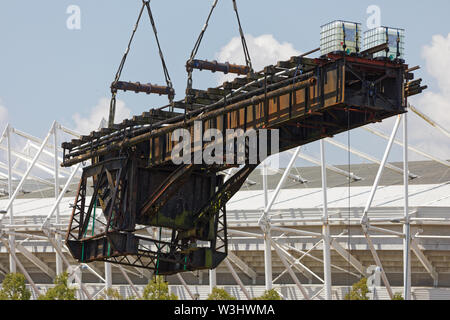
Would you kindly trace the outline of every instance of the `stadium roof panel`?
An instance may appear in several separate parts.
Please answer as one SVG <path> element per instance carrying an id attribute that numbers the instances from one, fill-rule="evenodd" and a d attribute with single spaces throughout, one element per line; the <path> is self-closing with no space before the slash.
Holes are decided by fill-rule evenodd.
<path id="1" fill-rule="evenodd" d="M 415 162 L 409 162 L 409 172 L 419 177 L 410 181 L 410 185 L 419 185 L 438 184 L 450 181 L 450 168 L 438 163 L 431 161 L 419 161 Z M 312 167 L 299 167 L 291 169 L 291 174 L 300 176 L 309 182 L 303 183 L 287 179 L 283 189 L 321 188 L 321 170 L 320 166 L 314 166 Z M 350 172 L 364 179 L 363 180 L 351 182 L 351 187 L 357 187 L 372 186 L 379 168 L 379 164 L 352 164 L 350 167 Z M 397 185 L 403 185 L 403 176 L 385 167 L 380 186 Z M 348 179 L 344 176 L 327 169 L 327 179 L 329 188 L 348 185 Z M 263 190 L 262 177 L 259 169 L 250 174 L 249 180 L 257 183 L 253 185 L 246 184 L 242 190 Z M 275 189 L 283 173 L 277 173 L 268 175 L 268 189 Z M 349 165 L 341 165 L 335 167 L 348 172 L 349 170 Z M 390 163 L 399 168 L 403 169 L 403 163 Z"/>

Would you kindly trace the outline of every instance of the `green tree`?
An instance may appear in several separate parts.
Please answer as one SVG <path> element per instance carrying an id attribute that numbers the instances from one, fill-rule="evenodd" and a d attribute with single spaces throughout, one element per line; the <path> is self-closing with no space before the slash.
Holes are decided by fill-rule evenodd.
<path id="1" fill-rule="evenodd" d="M 76 288 L 70 288 L 68 284 L 68 274 L 65 272 L 55 278 L 54 282 L 55 286 L 51 288 L 49 288 L 45 294 L 38 297 L 38 300 L 76 300 Z"/>
<path id="2" fill-rule="evenodd" d="M 111 288 L 107 288 L 109 289 L 105 290 L 101 297 L 97 300 L 125 300 L 125 298 L 120 294 L 118 290 Z"/>
<path id="3" fill-rule="evenodd" d="M 6 275 L 4 280 L 2 284 L 2 288 L 0 291 L 0 300 L 30 300 L 31 294 L 30 290 L 26 289 L 26 280 L 24 275 L 19 273 L 11 273 Z"/>
<path id="4" fill-rule="evenodd" d="M 397 292 L 398 293 L 395 293 L 392 299 L 393 300 L 404 300 L 404 299 L 401 293 Z"/>
<path id="5" fill-rule="evenodd" d="M 262 296 L 261 297 L 257 297 L 252 300 L 282 300 L 281 296 L 280 295 L 275 289 L 270 289 L 272 290 L 266 290 Z"/>
<path id="6" fill-rule="evenodd" d="M 346 295 L 344 299 L 347 300 L 369 300 L 369 299 L 367 295 L 369 291 L 367 284 L 367 280 L 368 279 L 364 278 L 357 283 L 356 283 L 352 286 L 352 290 Z"/>
<path id="7" fill-rule="evenodd" d="M 220 288 L 214 287 L 211 293 L 207 298 L 207 300 L 236 300 L 236 298 L 228 293 L 226 290 Z"/>
<path id="8" fill-rule="evenodd" d="M 142 300 L 178 300 L 178 297 L 174 294 L 169 294 L 168 282 L 166 282 L 162 276 L 157 276 L 152 279 L 144 289 Z"/>

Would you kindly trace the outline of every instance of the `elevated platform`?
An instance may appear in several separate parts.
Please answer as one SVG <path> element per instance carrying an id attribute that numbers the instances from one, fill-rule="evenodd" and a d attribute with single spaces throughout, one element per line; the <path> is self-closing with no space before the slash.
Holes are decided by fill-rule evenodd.
<path id="1" fill-rule="evenodd" d="M 178 101 L 173 105 L 151 110 L 115 125 L 111 128 L 103 129 L 62 145 L 66 151 L 63 166 L 71 166 L 77 163 L 110 153 L 116 150 L 137 145 L 143 142 L 150 143 L 149 149 L 143 155 L 149 166 L 160 165 L 169 161 L 173 145 L 171 135 L 174 130 L 184 128 L 194 134 L 193 127 L 195 121 L 202 121 L 202 129 L 216 128 L 220 130 L 233 129 L 270 129 L 281 128 L 291 130 L 302 128 L 305 132 L 301 137 L 297 132 L 295 141 L 284 143 L 281 147 L 281 151 L 374 122 L 378 122 L 406 111 L 407 96 L 421 93 L 420 79 L 415 81 L 412 73 L 408 73 L 408 65 L 393 61 L 380 61 L 367 58 L 330 54 L 324 59 L 313 59 L 302 57 L 294 57 L 287 61 L 281 61 L 275 66 L 269 66 L 252 77 L 238 78 L 219 87 L 203 90 L 193 90 L 193 101 Z M 185 110 L 185 114 L 164 110 L 164 109 Z M 188 105 L 194 108 L 189 110 Z"/>
<path id="2" fill-rule="evenodd" d="M 227 241 L 226 204 L 233 197 L 256 167 L 270 155 L 288 150 L 406 112 L 408 96 L 419 93 L 416 82 L 408 82 L 414 78 L 403 61 L 380 61 L 367 57 L 331 54 L 319 59 L 296 57 L 265 68 L 260 72 L 205 91 L 190 90 L 184 102 L 174 103 L 168 112 L 166 107 L 153 110 L 146 116 L 126 120 L 121 124 L 63 144 L 65 150 L 63 166 L 70 166 L 90 159 L 92 165 L 84 169 L 66 238 L 66 242 L 73 256 L 79 261 L 106 261 L 154 270 L 159 274 L 172 274 L 187 270 L 213 269 L 227 256 Z M 215 146 L 223 151 L 218 162 L 208 163 L 203 155 L 209 144 L 204 139 L 204 134 L 210 128 L 226 134 L 214 140 Z M 183 162 L 175 165 L 173 155 L 178 139 L 176 132 L 183 128 Z M 135 235 L 138 229 L 137 225 L 160 228 L 160 237 L 144 238 Z M 96 207 L 101 207 L 106 219 L 101 228 L 87 235 L 88 225 L 96 223 Z M 246 165 L 225 182 L 220 171 L 239 166 L 239 160 Z M 93 198 L 88 202 L 86 196 L 90 179 L 94 187 Z M 160 240 L 162 229 L 172 235 L 165 241 Z M 249 150 L 252 144 L 256 146 L 256 157 L 252 158 Z M 254 133 L 255 141 L 244 137 L 251 129 Z M 230 144 L 234 146 L 231 159 L 226 156 Z M 240 143 L 236 130 L 243 132 L 244 136 Z M 184 114 L 175 114 L 174 109 L 184 109 Z M 149 249 L 149 245 L 156 245 L 157 250 Z"/>

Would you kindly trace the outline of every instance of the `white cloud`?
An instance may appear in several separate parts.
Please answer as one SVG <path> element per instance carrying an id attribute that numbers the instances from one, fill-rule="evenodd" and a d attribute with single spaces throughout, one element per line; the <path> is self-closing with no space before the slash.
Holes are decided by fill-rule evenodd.
<path id="1" fill-rule="evenodd" d="M 450 128 L 450 33 L 446 36 L 436 35 L 432 37 L 431 43 L 422 48 L 422 56 L 424 60 L 427 73 L 437 81 L 437 87 L 433 92 L 429 89 L 420 95 L 410 98 L 410 103 L 436 121 L 445 128 Z M 280 43 L 271 35 L 263 35 L 256 37 L 247 34 L 246 38 L 254 68 L 257 72 L 267 65 L 274 64 L 278 61 L 285 60 L 301 53 L 289 42 Z M 444 159 L 450 159 L 450 142 L 448 137 L 439 132 L 410 111 L 409 122 L 409 140 L 411 144 L 431 154 Z M 234 38 L 216 54 L 216 59 L 221 62 L 227 62 L 239 64 L 245 63 L 240 37 Z M 389 135 L 396 119 L 388 119 L 381 124 L 373 125 L 376 129 L 384 131 Z M 218 75 L 218 84 L 234 79 L 235 75 Z M 411 152 L 410 156 L 412 160 L 425 159 Z M 401 129 L 398 130 L 397 138 L 401 137 Z M 426 77 L 422 84 L 427 84 Z"/>
<path id="2" fill-rule="evenodd" d="M 423 47 L 422 53 L 422 57 L 426 60 L 426 68 L 428 73 L 437 79 L 439 87 L 444 93 L 450 94 L 450 33 L 445 37 L 441 35 L 436 35 L 432 37 L 431 45 L 427 45 Z"/>
<path id="3" fill-rule="evenodd" d="M 436 79 L 437 86 L 436 90 L 432 91 L 428 89 L 418 96 L 414 96 L 409 99 L 409 103 L 445 128 L 450 128 L 450 33 L 448 36 L 436 35 L 432 37 L 431 44 L 427 45 L 422 48 L 422 56 L 425 61 L 425 67 L 428 74 L 432 77 Z M 410 111 L 408 116 L 409 138 L 410 144 L 430 154 L 443 159 L 450 159 L 450 142 L 449 138 L 428 124 L 414 113 Z M 373 127 L 380 129 L 386 133 L 390 133 L 393 127 L 394 119 L 390 119 Z M 414 153 L 410 153 L 411 160 L 423 160 L 424 158 Z M 401 127 L 398 132 L 397 137 L 401 137 Z M 426 77 L 421 84 L 427 85 Z"/>
<path id="4" fill-rule="evenodd" d="M 281 43 L 276 40 L 273 35 L 267 34 L 256 37 L 250 35 L 246 35 L 246 40 L 252 62 L 253 67 L 255 71 L 261 70 L 268 65 L 274 64 L 278 61 L 286 60 L 293 56 L 300 55 L 299 51 L 295 49 L 291 43 L 285 42 Z M 216 54 L 217 60 L 220 62 L 229 62 L 231 63 L 245 65 L 245 60 L 240 37 L 235 37 Z M 218 79 L 218 83 L 221 84 L 225 81 L 229 81 L 236 77 L 233 75 L 229 74 L 227 75 L 219 75 Z"/>
<path id="5" fill-rule="evenodd" d="M 428 90 L 411 100 L 411 104 L 415 105 L 415 107 L 445 128 L 450 128 L 450 33 L 446 37 L 439 35 L 433 36 L 430 44 L 423 47 L 422 56 L 426 62 L 426 70 L 432 77 L 436 79 L 439 90 L 435 91 Z M 415 115 L 410 125 L 410 133 L 412 142 L 422 146 L 424 150 L 443 158 L 450 159 L 450 139 L 446 136 L 430 126 Z"/>
<path id="6" fill-rule="evenodd" d="M 5 127 L 8 122 L 9 115 L 8 114 L 8 110 L 3 104 L 1 98 L 0 99 L 0 130 L 2 133 Z"/>
<path id="7" fill-rule="evenodd" d="M 102 122 L 107 120 L 109 116 L 110 104 L 110 100 L 107 98 L 101 98 L 98 103 L 91 111 L 88 117 L 84 118 L 78 113 L 74 114 L 72 118 L 73 118 L 75 125 L 75 131 L 81 134 L 88 134 L 94 130 L 96 130 L 100 127 Z M 131 117 L 131 110 L 126 107 L 124 102 L 118 99 L 116 103 L 116 108 L 115 121 L 116 123 L 120 122 L 125 119 Z"/>

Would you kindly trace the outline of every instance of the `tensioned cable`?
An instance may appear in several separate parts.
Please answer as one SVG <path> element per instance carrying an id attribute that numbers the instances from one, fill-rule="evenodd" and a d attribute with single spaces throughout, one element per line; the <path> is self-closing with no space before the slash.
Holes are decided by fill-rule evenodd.
<path id="1" fill-rule="evenodd" d="M 239 31 L 243 48 L 247 67 L 249 67 L 250 72 L 252 72 L 253 69 L 252 66 L 251 58 L 249 52 L 246 41 L 241 24 L 237 6 L 236 1 L 237 0 L 233 0 L 233 7 L 235 11 L 239 28 Z"/>
<path id="2" fill-rule="evenodd" d="M 132 34 L 130 39 L 126 50 L 120 64 L 115 77 L 115 82 L 117 82 L 118 81 L 120 77 L 129 52 L 130 52 L 132 42 L 139 25 L 143 12 L 145 8 L 145 2 L 144 2 L 139 14 L 138 17 L 137 21 L 133 28 Z"/>
<path id="3" fill-rule="evenodd" d="M 249 72 L 252 73 L 253 71 L 251 59 L 247 44 L 244 33 L 242 27 L 238 10 L 236 0 L 233 0 L 233 8 L 235 12 L 239 29 L 239 32 L 244 53 L 245 60 L 246 62 L 246 66 L 249 67 Z M 198 52 L 199 48 L 209 24 L 209 22 L 216 7 L 218 3 L 218 0 L 214 0 L 207 18 L 205 23 L 199 35 L 190 56 L 188 63 L 193 61 Z M 192 88 L 193 83 L 192 78 L 193 70 L 189 68 L 188 72 L 187 87 L 187 91 Z M 186 107 L 185 109 L 185 119 L 186 117 Z"/>
<path id="4" fill-rule="evenodd" d="M 252 63 L 245 37 L 242 27 L 238 10 L 236 0 L 233 0 L 233 8 L 235 12 L 239 29 L 240 36 L 246 62 L 246 64 L 252 71 Z M 205 23 L 195 44 L 190 56 L 189 61 L 193 60 L 197 54 L 205 33 L 209 25 L 209 22 L 216 7 L 218 3 L 218 0 L 214 0 L 211 8 Z"/>
<path id="5" fill-rule="evenodd" d="M 166 83 L 169 88 L 173 90 L 173 85 L 170 77 L 161 47 L 156 26 L 151 9 L 150 4 L 150 0 L 142 0 L 142 6 L 137 19 L 136 23 L 133 28 L 132 34 L 128 43 L 128 45 L 115 76 L 114 83 L 118 82 L 122 73 L 123 69 L 129 53 L 131 49 L 131 45 L 137 30 L 145 8 L 147 10 L 157 45 Z M 114 119 L 116 104 L 116 90 L 112 90 L 112 96 L 110 106 L 110 113 L 109 117 L 108 126 L 111 127 L 114 123 Z M 173 102 L 173 96 L 169 95 L 170 104 L 174 103 Z"/>
<path id="6" fill-rule="evenodd" d="M 348 245 L 349 256 L 351 253 L 351 219 L 351 179 L 349 176 L 348 181 Z M 347 135 L 348 165 L 348 169 L 347 167 L 348 172 L 351 172 L 351 154 L 350 150 L 351 144 L 350 123 L 350 110 L 351 109 L 347 108 Z M 350 274 L 347 274 L 348 281 L 346 286 L 350 286 L 351 281 L 350 276 Z M 348 258 L 347 258 L 348 262 L 348 271 L 352 270 L 351 269 L 351 265 Z"/>
<path id="7" fill-rule="evenodd" d="M 129 52 L 130 52 L 131 45 L 140 22 L 143 12 L 145 8 L 145 3 L 143 3 L 142 7 L 139 13 L 137 21 L 133 28 L 132 34 L 127 47 L 116 74 L 114 82 L 115 83 L 119 80 Z M 117 93 L 114 89 L 112 92 L 112 96 L 110 104 L 110 111 L 108 125 L 110 128 L 113 126 L 116 106 L 116 95 Z"/>
<path id="8" fill-rule="evenodd" d="M 210 19 L 217 5 L 218 1 L 219 0 L 214 0 L 214 1 L 211 8 L 205 23 L 199 35 L 192 51 L 190 57 L 188 61 L 192 62 L 198 52 L 201 42 L 208 27 Z M 192 87 L 192 70 L 189 70 L 188 74 L 187 85 L 187 89 L 191 89 Z"/>
<path id="9" fill-rule="evenodd" d="M 202 29 L 200 34 L 197 40 L 191 53 L 190 60 L 193 60 L 195 57 L 197 53 L 204 35 L 209 24 L 210 19 L 213 13 L 216 6 L 217 6 L 218 0 L 214 0 L 210 11 L 204 26 Z"/>
<path id="10" fill-rule="evenodd" d="M 173 88 L 172 82 L 166 65 L 164 57 L 159 40 L 158 34 L 155 23 L 150 6 L 150 0 L 147 1 L 143 0 L 147 9 L 149 17 L 153 30 L 158 48 L 161 61 L 167 86 L 170 88 Z M 172 97 L 168 97 L 172 100 L 174 98 Z"/>

